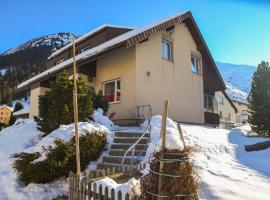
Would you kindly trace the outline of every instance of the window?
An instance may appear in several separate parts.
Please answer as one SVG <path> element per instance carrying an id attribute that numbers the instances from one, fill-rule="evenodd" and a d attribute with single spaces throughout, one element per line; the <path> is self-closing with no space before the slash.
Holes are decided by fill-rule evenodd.
<path id="1" fill-rule="evenodd" d="M 192 72 L 199 74 L 200 72 L 200 60 L 197 56 L 191 55 L 191 68 Z"/>
<path id="2" fill-rule="evenodd" d="M 222 96 L 218 96 L 218 103 L 220 104 L 224 104 L 224 100 Z"/>
<path id="3" fill-rule="evenodd" d="M 103 91 L 105 99 L 110 103 L 116 102 L 120 102 L 121 90 L 121 82 L 118 78 L 118 80 L 109 81 L 104 83 L 104 89 Z"/>
<path id="4" fill-rule="evenodd" d="M 204 94 L 204 110 L 205 112 L 218 113 L 218 107 L 216 99 L 214 95 L 206 94 Z"/>
<path id="5" fill-rule="evenodd" d="M 56 65 L 57 65 L 63 62 L 65 60 L 63 59 L 62 59 L 58 61 L 57 60 Z"/>
<path id="6" fill-rule="evenodd" d="M 172 61 L 172 43 L 164 39 L 162 41 L 162 58 L 169 61 Z"/>
<path id="7" fill-rule="evenodd" d="M 246 110 L 241 110 L 241 115 L 243 116 L 244 115 L 248 115 L 248 111 Z"/>
<path id="8" fill-rule="evenodd" d="M 86 47 L 84 48 L 79 50 L 78 53 L 79 54 L 80 54 L 89 49 L 90 49 L 90 47 Z"/>

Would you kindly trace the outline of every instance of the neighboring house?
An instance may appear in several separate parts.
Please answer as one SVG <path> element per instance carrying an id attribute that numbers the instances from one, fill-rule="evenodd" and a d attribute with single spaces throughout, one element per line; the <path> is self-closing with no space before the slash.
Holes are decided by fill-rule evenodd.
<path id="1" fill-rule="evenodd" d="M 168 18 L 143 28 L 135 29 L 120 26 L 104 25 L 84 35 L 76 40 L 76 59 L 78 68 L 78 72 L 82 75 L 88 86 L 94 87 L 96 91 L 101 90 L 110 103 L 109 109 L 109 113 L 115 112 L 114 120 L 129 119 L 134 119 L 136 111 L 136 106 L 145 105 L 151 105 L 154 114 L 162 114 L 164 100 L 169 100 L 169 116 L 177 121 L 193 123 L 200 123 L 219 124 L 219 116 L 214 104 L 215 92 L 225 90 L 225 85 L 220 75 L 215 63 L 192 15 L 189 11 L 181 14 Z M 49 88 L 49 81 L 54 81 L 56 76 L 65 69 L 71 74 L 73 61 L 72 54 L 72 45 L 69 44 L 48 57 L 47 70 L 28 80 L 18 85 L 18 90 L 31 89 L 30 102 L 30 110 L 29 117 L 32 118 L 38 115 L 38 96 L 44 94 Z"/>
<path id="2" fill-rule="evenodd" d="M 232 101 L 231 101 L 226 93 L 227 92 L 221 91 L 223 92 L 218 91 L 220 92 L 216 92 L 216 99 L 218 107 L 218 112 L 220 119 L 220 123 L 222 124 L 226 124 L 226 123 L 232 126 L 235 126 L 237 122 L 237 118 L 238 110 L 237 108 Z"/>
<path id="3" fill-rule="evenodd" d="M 0 123 L 8 125 L 10 120 L 11 114 L 12 116 L 13 109 L 10 107 L 6 105 L 2 105 L 4 106 L 0 106 Z"/>
<path id="4" fill-rule="evenodd" d="M 249 117 L 248 110 L 248 105 L 247 103 L 234 100 L 232 100 L 234 105 L 235 105 L 238 111 L 237 115 L 236 116 L 236 123 L 237 125 L 246 124 L 248 121 L 248 115 Z"/>
<path id="5" fill-rule="evenodd" d="M 20 110 L 13 113 L 13 117 L 14 116 L 16 120 L 20 118 L 25 119 L 29 118 L 30 108 L 28 107 L 24 107 L 24 108 Z"/>

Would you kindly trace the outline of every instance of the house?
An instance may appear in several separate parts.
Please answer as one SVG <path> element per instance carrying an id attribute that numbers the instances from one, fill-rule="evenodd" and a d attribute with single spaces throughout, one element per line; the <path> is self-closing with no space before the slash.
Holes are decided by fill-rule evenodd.
<path id="1" fill-rule="evenodd" d="M 216 94 L 217 108 L 220 119 L 220 123 L 224 125 L 227 124 L 232 125 L 230 126 L 235 126 L 237 121 L 238 110 L 234 103 L 233 102 L 224 91 L 217 91 Z"/>
<path id="2" fill-rule="evenodd" d="M 10 120 L 11 114 L 12 116 L 13 109 L 10 107 L 6 105 L 2 105 L 4 106 L 0 106 L 0 124 L 4 124 L 8 125 Z"/>
<path id="3" fill-rule="evenodd" d="M 20 118 L 25 119 L 29 118 L 30 108 L 28 107 L 24 107 L 24 108 L 20 110 L 13 113 L 13 117 L 14 116 L 16 120 Z"/>
<path id="4" fill-rule="evenodd" d="M 245 124 L 248 122 L 248 115 L 249 117 L 248 108 L 248 104 L 249 103 L 240 101 L 234 100 L 232 100 L 233 103 L 236 107 L 238 111 L 237 115 L 236 116 L 236 124 L 240 125 Z"/>
<path id="5" fill-rule="evenodd" d="M 192 123 L 198 123 L 219 124 L 219 116 L 214 106 L 215 92 L 225 90 L 225 85 L 207 46 L 191 13 L 192 12 L 184 12 L 152 24 L 142 28 L 135 29 L 128 27 L 109 25 L 103 25 L 84 35 L 76 40 L 76 58 L 78 71 L 86 82 L 88 86 L 94 87 L 96 91 L 102 90 L 109 103 L 109 113 L 115 112 L 114 121 L 134 119 L 136 112 L 136 106 L 145 105 L 150 105 L 154 114 L 161 114 L 163 110 L 163 104 L 165 99 L 169 100 L 169 116 L 177 121 Z M 72 54 L 72 43 L 57 51 L 48 57 L 47 70 L 24 82 L 18 85 L 18 90 L 30 89 L 30 110 L 29 117 L 32 118 L 38 115 L 38 96 L 43 94 L 50 89 L 49 81 L 54 81 L 56 76 L 64 69 L 71 74 L 73 61 Z"/>

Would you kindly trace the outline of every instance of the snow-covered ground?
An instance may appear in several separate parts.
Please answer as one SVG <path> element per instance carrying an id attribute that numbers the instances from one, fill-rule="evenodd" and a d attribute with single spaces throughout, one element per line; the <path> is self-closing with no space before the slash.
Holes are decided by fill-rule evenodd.
<path id="1" fill-rule="evenodd" d="M 60 180 L 54 183 L 50 184 L 31 184 L 26 187 L 22 187 L 22 186 L 18 181 L 16 173 L 13 169 L 12 166 L 13 159 L 10 157 L 15 153 L 21 152 L 23 151 L 27 152 L 31 152 L 35 146 L 41 139 L 41 134 L 36 128 L 36 123 L 31 120 L 17 120 L 15 124 L 11 127 L 7 128 L 0 132 L 0 200 L 30 200 L 47 199 L 48 196 L 55 197 L 60 194 L 67 191 L 67 185 Z"/>
<path id="2" fill-rule="evenodd" d="M 263 138 L 258 138 L 246 137 L 244 131 L 246 127 L 233 129 L 234 130 L 217 129 L 204 126 L 187 125 L 183 123 L 184 136 L 186 143 L 199 149 L 199 152 L 195 154 L 194 159 L 195 166 L 198 171 L 201 178 L 201 186 L 199 190 L 200 199 L 205 199 L 209 200 L 216 199 L 231 199 L 243 200 L 250 199 L 267 200 L 270 196 L 270 149 L 257 152 L 250 152 L 248 153 L 244 151 L 244 145 L 267 140 Z M 3 200 L 9 199 L 13 200 L 44 199 L 50 199 L 60 194 L 65 194 L 67 191 L 67 184 L 62 180 L 49 184 L 31 184 L 25 187 L 18 183 L 17 177 L 11 166 L 13 160 L 9 158 L 14 153 L 23 151 L 30 152 L 39 150 L 42 144 L 47 145 L 52 144 L 53 138 L 60 138 L 67 140 L 71 137 L 72 125 L 62 126 L 45 138 L 40 138 L 41 134 L 36 128 L 35 122 L 28 120 L 19 120 L 15 125 L 0 132 L 0 199 Z M 160 116 L 154 118 L 152 130 L 153 134 L 151 138 L 154 143 L 147 154 L 154 149 L 155 145 L 159 142 L 155 135 L 158 135 L 160 127 L 158 125 L 161 119 Z M 175 139 L 176 143 L 182 142 L 175 138 L 178 133 L 174 122 L 168 119 L 169 144 L 173 144 Z M 126 189 L 127 191 L 130 185 L 136 185 L 136 180 L 131 180 L 129 184 L 120 185 L 106 179 L 101 181 L 101 185 L 107 183 L 110 187 Z M 80 123 L 80 127 L 97 127 L 97 125 L 86 123 Z M 99 126 L 104 128 L 110 121 L 98 118 L 104 124 Z M 131 132 L 137 128 L 130 128 Z M 181 147 L 181 145 L 175 145 L 175 147 Z"/>
<path id="3" fill-rule="evenodd" d="M 199 126 L 183 125 L 182 127 L 185 131 L 185 139 L 190 146 L 196 146 L 201 150 L 194 156 L 195 165 L 198 170 L 202 182 L 199 190 L 200 198 L 210 200 L 222 199 L 235 200 L 245 200 L 249 199 L 264 200 L 270 199 L 270 149 L 256 152 L 245 152 L 244 145 L 258 142 L 265 141 L 268 139 L 246 137 L 240 133 L 241 129 L 238 128 L 231 131 L 223 129 L 218 129 Z"/>

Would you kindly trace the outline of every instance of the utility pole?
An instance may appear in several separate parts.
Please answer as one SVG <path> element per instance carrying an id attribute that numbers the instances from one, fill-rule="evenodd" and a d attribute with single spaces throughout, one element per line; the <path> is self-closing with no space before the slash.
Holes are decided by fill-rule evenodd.
<path id="1" fill-rule="evenodd" d="M 76 149 L 76 159 L 77 171 L 77 175 L 80 176 L 81 169 L 80 164 L 80 154 L 79 143 L 78 126 L 78 108 L 77 95 L 78 97 L 77 90 L 77 74 L 76 59 L 75 57 L 76 55 L 75 38 L 73 38 L 73 98 L 74 116 L 75 137 Z"/>

